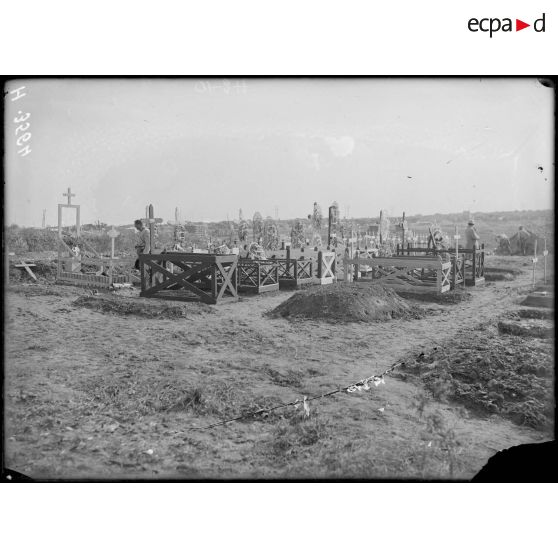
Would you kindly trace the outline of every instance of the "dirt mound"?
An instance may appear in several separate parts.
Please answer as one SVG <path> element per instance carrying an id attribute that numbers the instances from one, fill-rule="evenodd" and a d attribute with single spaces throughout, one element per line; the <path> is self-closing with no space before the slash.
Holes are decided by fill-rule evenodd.
<path id="1" fill-rule="evenodd" d="M 19 264 L 22 262 L 35 264 L 30 268 L 39 281 L 42 280 L 54 281 L 56 279 L 57 267 L 56 261 L 44 260 L 35 260 L 23 258 L 17 260 L 11 259 L 8 272 L 9 276 L 8 278 L 10 282 L 35 282 L 26 271 L 24 268 L 16 268 L 14 264 Z"/>
<path id="2" fill-rule="evenodd" d="M 401 292 L 397 294 L 403 298 L 416 300 L 421 302 L 442 304 L 443 305 L 453 305 L 470 300 L 472 298 L 472 294 L 469 290 L 459 289 L 443 292 L 445 293 L 432 293 L 410 292 Z"/>
<path id="3" fill-rule="evenodd" d="M 484 276 L 486 281 L 511 281 L 522 274 L 524 272 L 522 270 L 517 268 L 501 267 L 491 267 L 485 266 L 484 271 Z"/>
<path id="4" fill-rule="evenodd" d="M 140 298 L 121 297 L 115 294 L 85 295 L 81 296 L 72 303 L 75 306 L 89 309 L 111 314 L 126 315 L 133 315 L 147 318 L 174 319 L 188 318 L 190 316 L 213 312 L 215 310 L 202 303 L 194 302 L 182 303 Z"/>
<path id="5" fill-rule="evenodd" d="M 505 321 L 500 321 L 498 324 L 498 329 L 500 333 L 518 336 L 545 338 L 552 338 L 554 335 L 554 328 L 552 324 L 550 325 L 533 322 Z"/>
<path id="6" fill-rule="evenodd" d="M 550 320 L 554 319 L 554 313 L 553 309 L 539 308 L 521 308 L 517 313 L 519 317 L 529 319 L 541 319 Z"/>
<path id="7" fill-rule="evenodd" d="M 338 283 L 336 284 L 311 288 L 298 292 L 268 313 L 270 317 L 282 317 L 311 319 L 335 322 L 363 322 L 386 321 L 395 318 L 419 318 L 425 315 L 422 311 L 401 299 L 393 290 L 382 286 L 362 283 L 350 284 Z"/>
<path id="8" fill-rule="evenodd" d="M 410 358 L 398 374 L 402 379 L 419 378 L 436 399 L 454 401 L 483 416 L 494 414 L 503 416 L 518 424 L 523 424 L 542 430 L 552 428 L 554 418 L 553 378 L 554 374 L 553 349 L 549 341 L 528 337 L 517 337 L 512 342 L 498 334 L 498 328 L 492 326 L 482 331 L 472 333 L 449 344 L 440 345 L 418 359 Z"/>
<path id="9" fill-rule="evenodd" d="M 508 267 L 504 267 L 484 266 L 485 278 L 487 273 L 501 274 L 504 275 L 510 275 L 513 277 L 521 275 L 523 272 L 521 269 Z"/>

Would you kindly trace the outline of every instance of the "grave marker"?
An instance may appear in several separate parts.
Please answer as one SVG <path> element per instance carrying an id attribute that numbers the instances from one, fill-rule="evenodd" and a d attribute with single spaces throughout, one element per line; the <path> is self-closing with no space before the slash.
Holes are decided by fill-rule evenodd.
<path id="1" fill-rule="evenodd" d="M 116 230 L 113 225 L 107 233 L 111 240 L 111 258 L 109 268 L 109 282 L 111 286 L 113 282 L 113 270 L 115 257 L 114 253 L 115 243 L 115 239 L 121 234 Z"/>
<path id="2" fill-rule="evenodd" d="M 36 264 L 31 263 L 27 263 L 22 260 L 20 264 L 15 264 L 16 269 L 17 268 L 24 268 L 28 274 L 32 277 L 33 280 L 37 281 L 37 278 L 30 268 L 31 267 L 36 267 Z"/>
<path id="3" fill-rule="evenodd" d="M 458 242 L 461 237 L 460 236 L 458 233 L 458 227 L 459 226 L 455 225 L 455 233 L 453 237 L 455 241 L 455 254 L 456 260 L 458 257 L 459 244 Z"/>
<path id="4" fill-rule="evenodd" d="M 153 205 L 149 204 L 146 208 L 147 218 L 142 220 L 143 224 L 149 227 L 150 233 L 150 252 L 152 252 L 154 245 L 154 239 L 156 224 L 164 222 L 162 218 L 154 218 L 154 212 Z"/>

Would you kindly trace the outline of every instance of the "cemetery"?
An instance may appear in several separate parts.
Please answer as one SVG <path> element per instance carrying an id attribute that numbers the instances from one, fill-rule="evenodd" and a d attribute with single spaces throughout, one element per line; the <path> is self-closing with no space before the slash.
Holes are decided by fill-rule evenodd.
<path id="1" fill-rule="evenodd" d="M 260 215 L 217 223 L 182 222 L 177 209 L 173 223 L 156 213 L 157 205 L 147 203 L 142 223 L 149 231 L 149 249 L 138 256 L 133 248 L 137 234 L 130 225 L 83 227 L 77 193 L 68 189 L 58 207 L 58 226 L 43 234 L 54 240 L 49 252 L 17 250 L 8 255 L 7 284 L 11 346 L 20 351 L 11 354 L 18 390 L 7 394 L 19 402 L 10 408 L 10 455 L 16 464 L 30 463 L 31 473 L 39 477 L 218 478 L 365 476 L 415 478 L 469 478 L 502 439 L 528 443 L 546 436 L 552 423 L 553 258 L 544 236 L 528 245 L 529 255 L 500 254 L 484 236 L 478 247 L 466 248 L 464 223 L 454 219 L 451 225 L 406 216 L 392 217 L 384 210 L 364 220 L 341 218 L 337 202 L 329 206 L 325 220 L 317 202 L 306 219 L 276 220 Z M 341 447 L 348 432 L 356 429 L 361 437 L 372 437 L 375 451 L 382 451 L 382 466 L 374 466 L 360 450 Z M 45 380 L 56 395 L 56 404 L 41 395 Z M 53 346 L 62 359 L 41 359 Z M 220 440 L 222 452 L 214 452 L 214 439 Z M 62 445 L 63 458 L 54 457 Z"/>

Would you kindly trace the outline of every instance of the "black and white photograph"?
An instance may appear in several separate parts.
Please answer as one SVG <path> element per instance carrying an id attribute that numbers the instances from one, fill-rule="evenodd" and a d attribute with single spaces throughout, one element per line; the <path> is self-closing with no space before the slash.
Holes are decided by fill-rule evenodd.
<path id="1" fill-rule="evenodd" d="M 227 481 L 332 480 L 471 481 L 500 451 L 554 440 L 554 281 L 555 93 L 552 81 L 534 77 L 303 78 L 205 77 L 14 78 L 4 83 L 4 475 L 46 481 Z"/>

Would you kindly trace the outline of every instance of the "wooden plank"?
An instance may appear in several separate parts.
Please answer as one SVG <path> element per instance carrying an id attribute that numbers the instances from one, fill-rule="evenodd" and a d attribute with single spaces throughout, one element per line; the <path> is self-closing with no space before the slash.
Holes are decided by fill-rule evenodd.
<path id="1" fill-rule="evenodd" d="M 380 266 L 385 267 L 419 268 L 428 269 L 437 269 L 441 268 L 441 261 L 437 258 L 422 257 L 404 257 L 382 258 L 352 259 L 344 260 L 344 262 L 352 265 L 376 267 Z"/>
<path id="2" fill-rule="evenodd" d="M 29 275 L 30 275 L 33 280 L 37 281 L 37 278 L 33 272 L 30 268 L 31 267 L 36 267 L 36 264 L 31 263 L 27 263 L 22 260 L 20 264 L 15 264 L 16 269 L 17 268 L 24 268 Z"/>
<path id="3" fill-rule="evenodd" d="M 231 282 L 237 278 L 235 272 L 237 265 L 236 261 L 230 265 L 228 272 L 224 269 L 223 264 L 217 261 L 217 268 L 220 272 L 223 278 L 223 283 L 220 290 L 217 294 L 217 301 L 223 298 L 228 289 L 229 295 L 233 297 L 237 297 L 236 286 Z M 214 273 L 215 278 L 217 273 Z"/>
<path id="4" fill-rule="evenodd" d="M 168 279 L 162 283 L 151 287 L 141 292 L 140 296 L 150 297 L 155 293 L 163 290 L 175 284 L 179 284 L 187 290 L 192 292 L 203 298 L 207 297 L 209 295 L 191 283 L 186 280 L 190 274 L 188 270 L 178 275 L 174 275 L 169 271 L 151 261 L 150 267 L 160 272 L 164 275 L 168 277 Z"/>
<path id="5" fill-rule="evenodd" d="M 196 300 L 212 304 L 218 304 L 229 299 L 238 300 L 237 289 L 237 269 L 238 255 L 197 254 L 181 252 L 169 252 L 158 254 L 142 254 L 139 259 L 143 266 L 148 266 L 152 273 L 160 274 L 166 279 L 159 284 L 142 289 L 139 296 L 165 298 L 171 300 Z M 167 263 L 172 264 L 172 271 L 166 268 Z M 178 268 L 181 272 L 177 273 Z"/>

